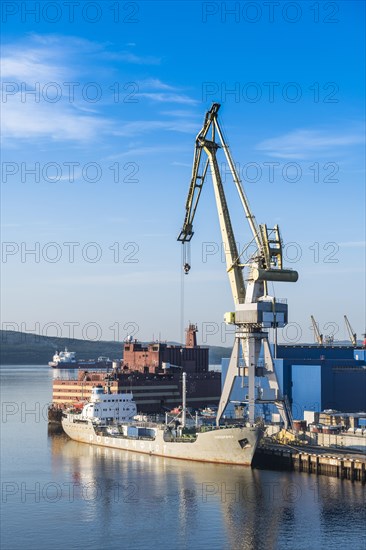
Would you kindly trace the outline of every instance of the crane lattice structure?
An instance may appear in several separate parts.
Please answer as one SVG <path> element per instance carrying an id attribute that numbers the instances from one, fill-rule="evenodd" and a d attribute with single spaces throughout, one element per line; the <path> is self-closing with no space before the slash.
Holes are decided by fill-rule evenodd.
<path id="1" fill-rule="evenodd" d="M 352 326 L 351 325 L 346 315 L 344 315 L 344 318 L 347 330 L 350 338 L 351 343 L 355 348 L 357 345 L 357 334 L 353 332 Z"/>
<path id="2" fill-rule="evenodd" d="M 186 251 L 193 236 L 193 222 L 202 190 L 209 168 L 211 173 L 226 261 L 226 266 L 236 311 L 225 313 L 225 322 L 236 325 L 234 345 L 220 400 L 216 421 L 218 425 L 228 403 L 236 376 L 248 376 L 248 394 L 246 400 L 248 404 L 249 422 L 255 424 L 255 403 L 275 403 L 287 428 L 290 422 L 289 402 L 282 397 L 274 367 L 273 359 L 268 340 L 267 328 L 285 327 L 288 319 L 288 304 L 277 302 L 275 298 L 268 295 L 267 282 L 272 281 L 296 282 L 298 278 L 297 272 L 283 268 L 282 243 L 278 224 L 271 230 L 264 224 L 258 225 L 252 212 L 227 144 L 218 121 L 218 112 L 221 105 L 215 102 L 206 114 L 203 126 L 196 138 L 192 174 L 186 205 L 186 212 L 183 226 L 178 238 Z M 217 159 L 217 153 L 219 149 L 223 150 L 228 163 L 239 198 L 252 234 L 252 239 L 246 248 L 239 253 L 235 238 Z M 264 400 L 256 394 L 255 376 L 267 376 L 272 394 L 269 399 Z M 243 263 L 243 253 L 253 242 L 257 250 L 247 262 Z M 188 251 L 183 253 L 183 266 L 186 273 L 190 270 Z M 259 365 L 259 355 L 262 345 L 264 352 L 264 367 Z M 248 268 L 248 274 L 245 285 L 243 273 L 244 266 Z M 243 362 L 239 362 L 241 353 Z"/>
<path id="3" fill-rule="evenodd" d="M 323 334 L 320 333 L 318 325 L 313 315 L 311 315 L 311 320 L 314 332 L 314 338 L 317 344 L 321 346 L 324 344 L 324 339 Z"/>

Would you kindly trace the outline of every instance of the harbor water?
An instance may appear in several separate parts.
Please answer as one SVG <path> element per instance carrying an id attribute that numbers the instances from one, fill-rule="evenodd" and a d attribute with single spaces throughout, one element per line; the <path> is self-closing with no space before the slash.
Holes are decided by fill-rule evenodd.
<path id="1" fill-rule="evenodd" d="M 1 426 L 1 549 L 8 550 L 28 549 L 33 550 L 89 549 L 145 549 L 153 547 L 165 549 L 307 549 L 322 548 L 364 550 L 366 546 L 365 488 L 360 484 L 334 478 L 312 476 L 305 473 L 282 472 L 168 459 L 98 447 L 72 441 L 56 427 L 47 425 L 47 408 L 52 392 L 52 378 L 60 373 L 45 366 L 0 366 L 2 411 Z"/>

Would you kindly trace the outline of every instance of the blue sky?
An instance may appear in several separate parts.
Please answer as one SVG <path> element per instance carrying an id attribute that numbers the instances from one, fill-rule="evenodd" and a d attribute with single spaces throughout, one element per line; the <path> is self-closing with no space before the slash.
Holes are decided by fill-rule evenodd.
<path id="1" fill-rule="evenodd" d="M 309 315 L 314 314 L 323 333 L 346 339 L 343 317 L 346 313 L 359 336 L 365 329 L 364 46 L 364 3 L 348 2 L 280 2 L 271 14 L 265 2 L 79 2 L 71 15 L 69 3 L 3 2 L 2 77 L 2 315 L 3 328 L 17 327 L 66 336 L 72 322 L 77 337 L 112 339 L 132 332 L 141 339 L 156 337 L 179 341 L 181 332 L 181 245 L 175 241 L 183 221 L 195 136 L 212 101 L 220 102 L 222 124 L 258 223 L 279 224 L 286 247 L 287 266 L 299 270 L 299 283 L 276 286 L 276 296 L 288 298 L 291 324 L 283 338 L 288 341 L 312 341 Z M 204 344 L 232 344 L 222 324 L 223 313 L 232 309 L 230 289 L 220 253 L 220 236 L 211 183 L 207 180 L 196 217 L 191 274 L 185 278 L 184 320 L 198 322 Z M 244 245 L 251 237 L 222 158 L 220 163 L 238 242 Z"/>

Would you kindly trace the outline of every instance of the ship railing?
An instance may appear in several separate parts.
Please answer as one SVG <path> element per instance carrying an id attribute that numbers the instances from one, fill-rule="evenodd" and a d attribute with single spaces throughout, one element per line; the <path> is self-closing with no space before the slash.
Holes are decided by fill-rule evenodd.
<path id="1" fill-rule="evenodd" d="M 113 421 L 108 424 L 108 426 L 114 426 L 122 424 L 125 426 L 130 426 L 146 428 L 154 428 L 164 426 L 165 424 L 157 422 L 149 421 Z"/>
<path id="2" fill-rule="evenodd" d="M 206 425 L 204 424 L 198 428 L 197 427 L 197 431 L 201 432 L 205 432 L 209 431 L 218 430 L 218 429 L 223 430 L 232 428 L 245 427 L 245 423 L 235 423 L 231 424 L 227 424 L 218 426 L 214 425 Z"/>

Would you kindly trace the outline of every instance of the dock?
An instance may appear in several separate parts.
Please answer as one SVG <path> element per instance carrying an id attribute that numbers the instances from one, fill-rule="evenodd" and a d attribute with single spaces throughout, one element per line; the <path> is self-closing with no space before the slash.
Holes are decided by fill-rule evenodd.
<path id="1" fill-rule="evenodd" d="M 326 447 L 301 447 L 277 444 L 264 442 L 258 447 L 254 456 L 252 468 L 265 469 L 284 470 L 300 472 L 305 472 L 309 474 L 322 475 L 335 477 L 365 484 L 366 480 L 366 458 L 365 454 L 344 449 L 340 450 Z"/>

